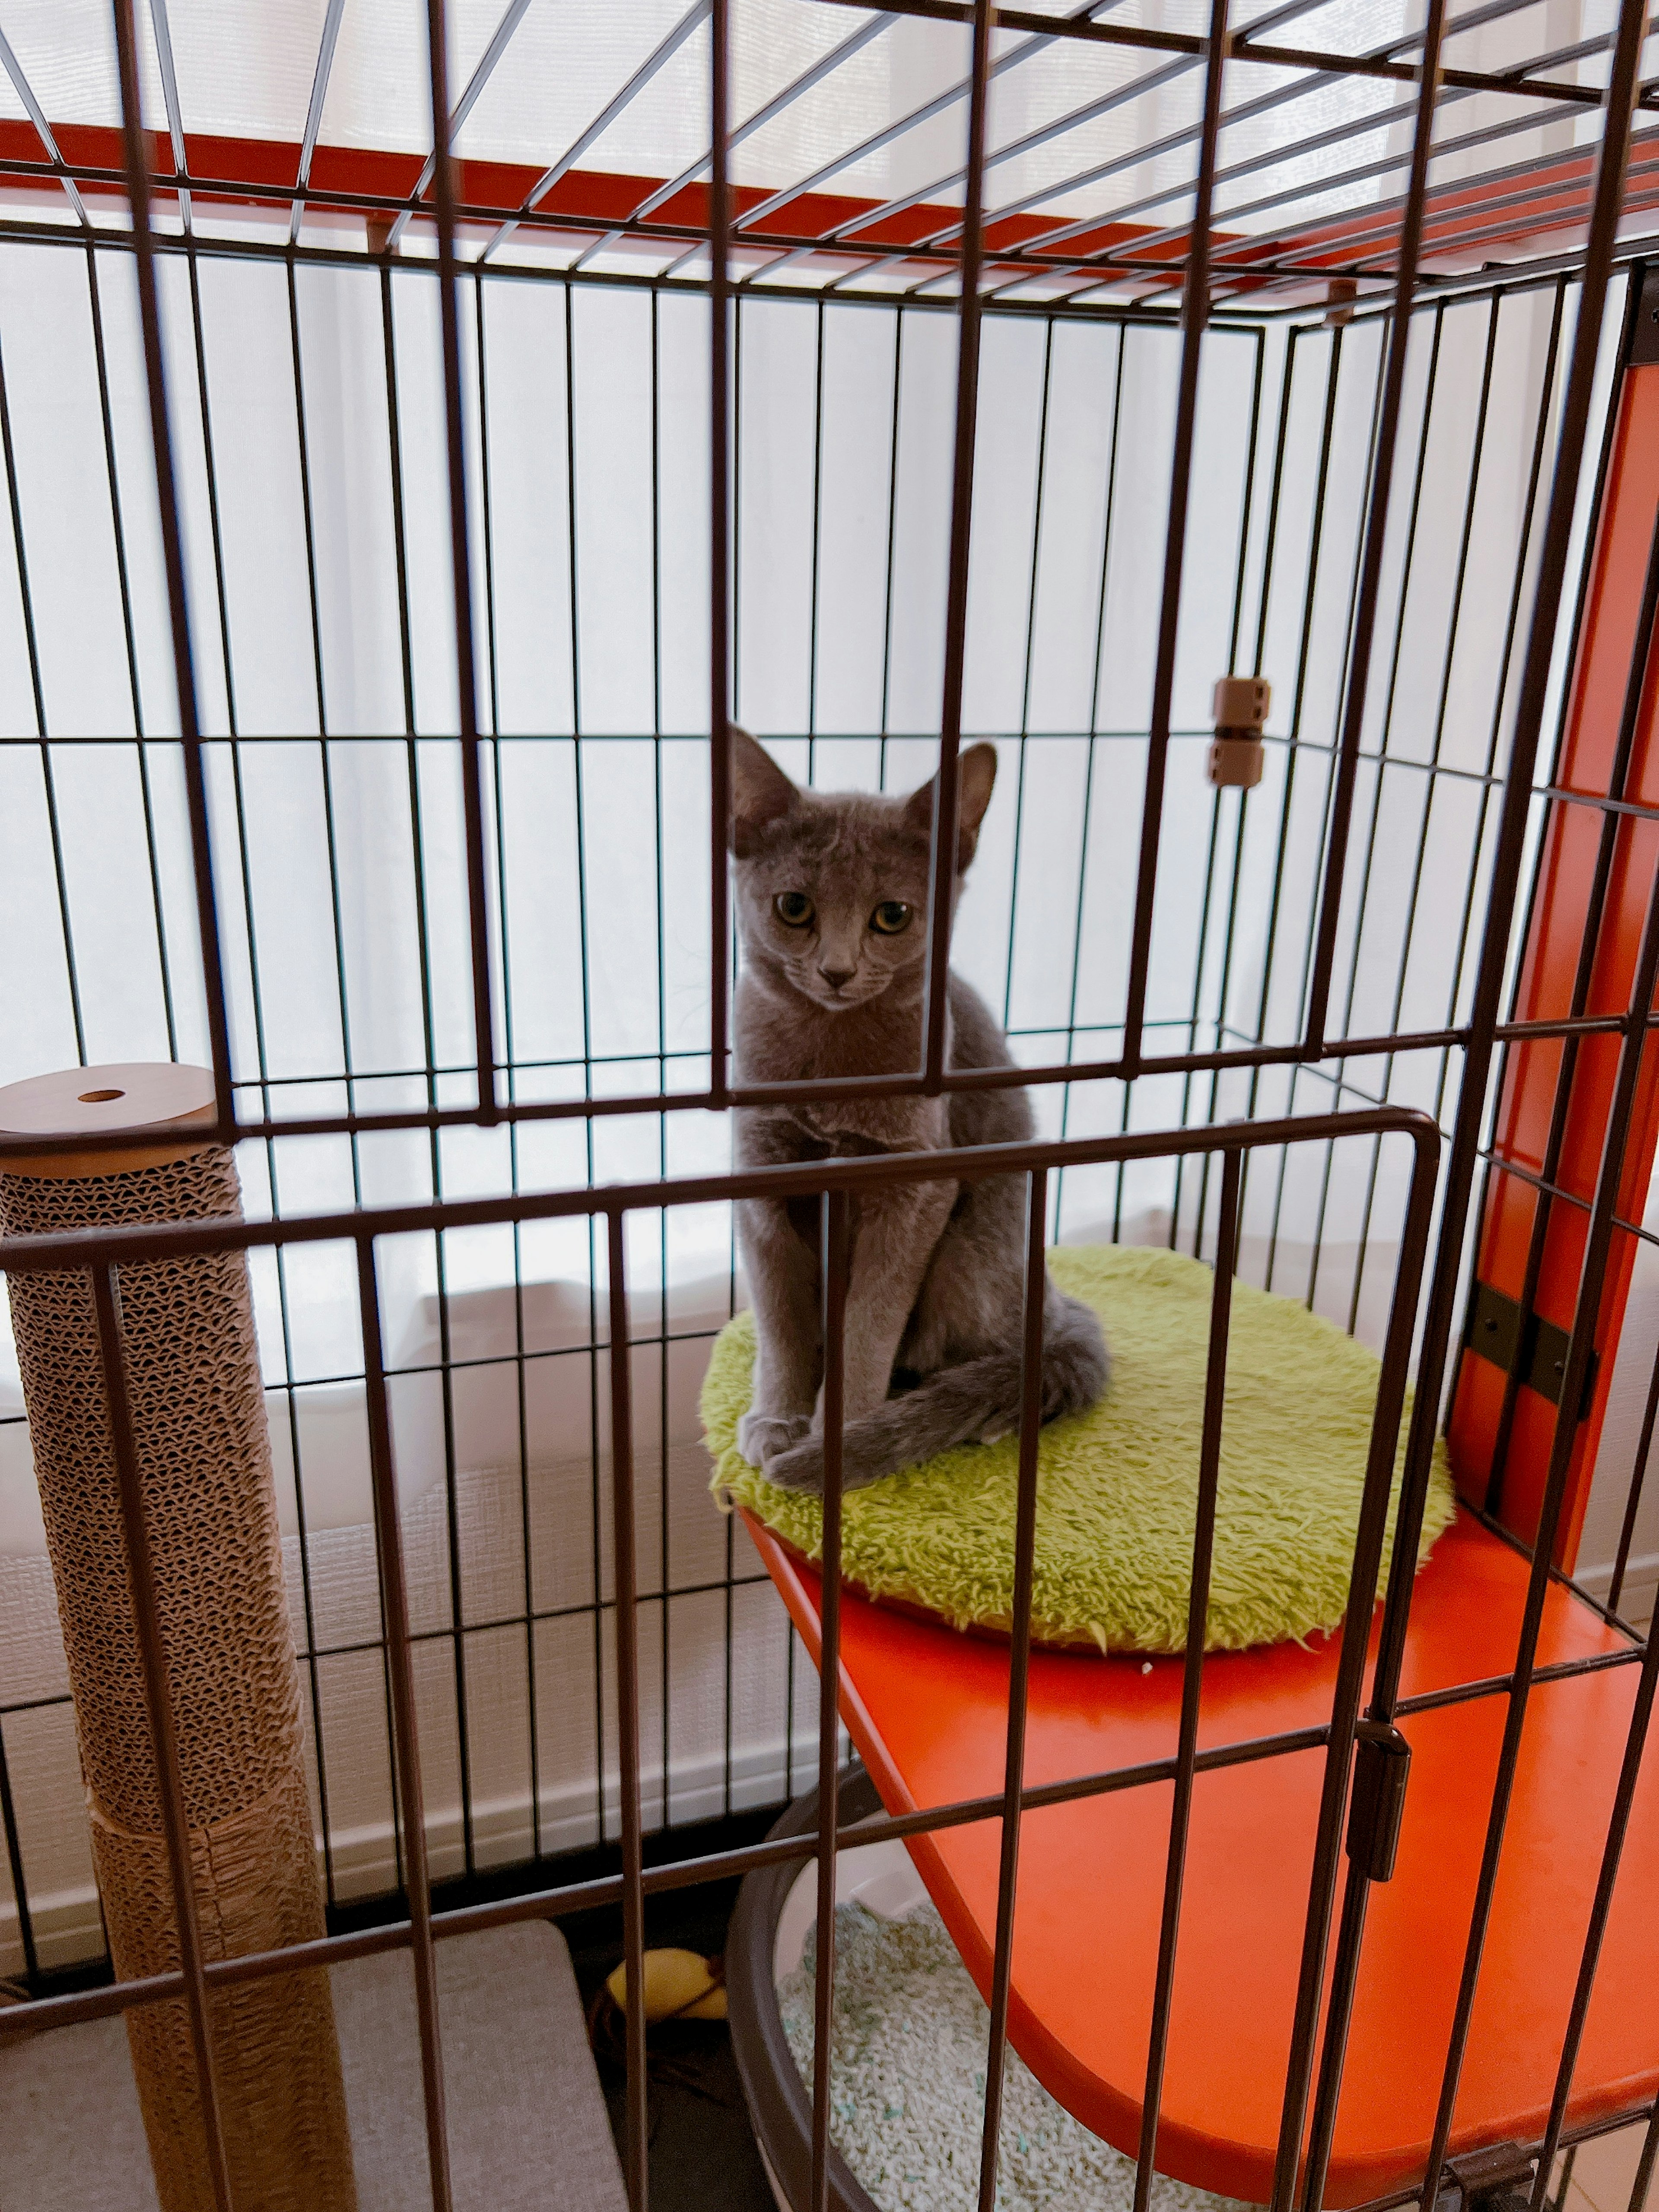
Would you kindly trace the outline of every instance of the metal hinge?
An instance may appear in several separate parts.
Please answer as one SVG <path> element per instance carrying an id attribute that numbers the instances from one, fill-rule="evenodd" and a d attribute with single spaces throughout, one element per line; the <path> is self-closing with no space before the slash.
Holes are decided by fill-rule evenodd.
<path id="1" fill-rule="evenodd" d="M 1635 304 L 1630 331 L 1626 366 L 1634 367 L 1659 363 L 1659 268 L 1649 268 L 1641 280 L 1641 290 Z"/>
<path id="2" fill-rule="evenodd" d="M 1392 1723 L 1366 1720 L 1358 1724 L 1352 1796 L 1346 1847 L 1349 1858 L 1373 1881 L 1386 1882 L 1393 1877 L 1412 1755 L 1410 1743 Z"/>
<path id="3" fill-rule="evenodd" d="M 1445 2172 L 1466 2207 L 1481 2207 L 1483 2212 L 1527 2212 L 1535 2174 L 1536 2154 L 1514 2141 L 1506 2141 L 1449 2160 Z M 1444 2207 L 1449 2191 L 1443 2188 L 1439 2206 Z"/>
<path id="4" fill-rule="evenodd" d="M 1519 1303 L 1487 1284 L 1475 1282 L 1463 1339 L 1464 1346 L 1507 1374 L 1519 1365 L 1522 1382 L 1553 1404 L 1559 1405 L 1571 1340 L 1567 1332 L 1535 1312 L 1523 1317 Z M 1575 1419 L 1584 1419 L 1592 1402 L 1598 1369 L 1598 1357 L 1593 1351 L 1587 1364 L 1583 1395 Z"/>

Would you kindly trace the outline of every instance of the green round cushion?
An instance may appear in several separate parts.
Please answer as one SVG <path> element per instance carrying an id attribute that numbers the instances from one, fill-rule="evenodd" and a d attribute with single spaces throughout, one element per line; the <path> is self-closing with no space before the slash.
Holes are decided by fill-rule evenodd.
<path id="1" fill-rule="evenodd" d="M 1178 1652 L 1185 1644 L 1212 1276 L 1201 1262 L 1164 1249 L 1060 1248 L 1048 1255 L 1052 1280 L 1100 1314 L 1112 1358 L 1111 1383 L 1094 1407 L 1050 1424 L 1041 1433 L 1032 1632 L 1038 1643 L 1114 1650 Z M 1227 1650 L 1273 1643 L 1335 1627 L 1344 1616 L 1380 1363 L 1372 1352 L 1295 1301 L 1238 1283 L 1234 1285 L 1206 1648 Z M 966 1444 L 846 1495 L 842 1535 L 843 1578 L 870 1595 L 921 1608 L 956 1627 L 1008 1631 L 1012 1609 L 1018 1442 L 1011 1437 L 992 1445 Z M 736 1449 L 736 1425 L 749 1403 L 754 1351 L 753 1315 L 743 1311 L 719 1334 L 701 1402 L 717 1498 L 742 1505 L 809 1559 L 821 1554 L 821 1501 L 770 1485 Z M 1443 1443 L 1437 1441 L 1419 1565 L 1455 1514 Z M 1392 1504 L 1382 1574 L 1387 1576 L 1395 1510 Z"/>

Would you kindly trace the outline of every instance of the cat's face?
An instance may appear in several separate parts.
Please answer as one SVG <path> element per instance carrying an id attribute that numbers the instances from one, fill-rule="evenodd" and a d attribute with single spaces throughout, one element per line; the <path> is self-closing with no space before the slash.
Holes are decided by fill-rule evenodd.
<path id="1" fill-rule="evenodd" d="M 831 799 L 802 793 L 797 805 L 762 837 L 756 850 L 738 860 L 735 871 L 738 922 L 747 957 L 781 969 L 794 989 L 819 1006 L 839 1010 L 866 1003 L 926 960 L 927 843 L 907 833 L 899 801 L 850 795 Z"/>
<path id="2" fill-rule="evenodd" d="M 865 793 L 825 794 L 798 789 L 747 733 L 732 730 L 734 885 L 738 926 L 746 957 L 786 978 L 793 989 L 818 1006 L 838 1012 L 866 1004 L 901 984 L 919 984 L 926 963 L 929 830 L 933 805 L 931 784 L 905 799 Z M 994 749 L 983 744 L 961 756 L 958 860 L 963 868 L 970 858 L 994 776 Z"/>

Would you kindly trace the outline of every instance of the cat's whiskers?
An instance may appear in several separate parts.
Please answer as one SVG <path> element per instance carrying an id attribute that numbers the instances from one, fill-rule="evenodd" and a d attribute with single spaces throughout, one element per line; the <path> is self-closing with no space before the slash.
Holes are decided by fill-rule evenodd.
<path id="1" fill-rule="evenodd" d="M 878 973 L 858 976 L 836 988 L 826 988 L 813 966 L 803 963 L 787 966 L 784 972 L 792 988 L 815 1007 L 830 1012 L 846 1012 L 866 1004 L 889 992 L 896 979 L 893 975 Z"/>

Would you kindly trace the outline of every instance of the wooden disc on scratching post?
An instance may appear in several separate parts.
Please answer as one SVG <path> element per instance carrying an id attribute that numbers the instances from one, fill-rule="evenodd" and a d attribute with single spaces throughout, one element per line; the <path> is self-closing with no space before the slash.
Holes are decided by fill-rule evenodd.
<path id="1" fill-rule="evenodd" d="M 239 1956 L 323 1936 L 325 1929 L 305 1768 L 299 1679 L 290 1628 L 246 1260 L 233 1253 L 122 1266 L 118 1276 L 128 1382 L 173 1708 L 203 1948 L 208 1959 Z M 85 1273 L 15 1272 L 7 1279 L 70 1675 L 98 1880 L 116 1976 L 131 1980 L 179 1964 L 159 1779 L 150 1741 L 90 1283 Z M 77 1069 L 0 1089 L 0 1133 L 9 1138 L 155 1130 L 153 1146 L 0 1155 L 0 1232 L 15 1237 L 122 1224 L 240 1217 L 240 1189 L 231 1152 L 198 1133 L 213 1118 L 212 1077 L 197 1067 L 148 1065 Z M 328 1976 L 315 1968 L 219 1990 L 210 2007 L 217 2081 L 236 2212 L 351 2212 L 357 2199 Z M 126 2014 L 132 2060 L 162 2212 L 205 2212 L 213 2203 L 186 2009 L 180 2000 Z"/>

